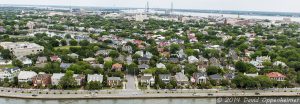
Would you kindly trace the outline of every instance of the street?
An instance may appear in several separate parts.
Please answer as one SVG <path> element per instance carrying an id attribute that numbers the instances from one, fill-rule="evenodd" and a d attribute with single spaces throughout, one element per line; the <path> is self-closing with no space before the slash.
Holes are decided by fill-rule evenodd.
<path id="1" fill-rule="evenodd" d="M 135 77 L 132 75 L 126 75 L 126 81 L 127 79 L 126 85 L 125 89 L 126 87 L 126 90 L 137 90 L 136 81 L 137 81 Z"/>

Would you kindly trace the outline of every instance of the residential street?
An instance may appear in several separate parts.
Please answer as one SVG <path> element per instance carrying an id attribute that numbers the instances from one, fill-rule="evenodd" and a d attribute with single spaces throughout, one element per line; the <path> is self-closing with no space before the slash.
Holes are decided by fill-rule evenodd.
<path id="1" fill-rule="evenodd" d="M 138 89 L 137 86 L 137 82 L 136 84 L 137 80 L 136 77 L 131 75 L 126 75 L 126 80 L 127 80 L 126 84 L 126 88 L 125 86 L 126 90 L 137 90 Z"/>

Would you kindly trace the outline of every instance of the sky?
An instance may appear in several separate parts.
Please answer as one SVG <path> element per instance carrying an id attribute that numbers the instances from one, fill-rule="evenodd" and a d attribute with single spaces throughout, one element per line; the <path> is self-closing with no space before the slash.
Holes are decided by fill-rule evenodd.
<path id="1" fill-rule="evenodd" d="M 254 11 L 259 11 L 282 12 L 300 12 L 300 0 L 4 0 L 0 0 L 0 4 L 18 4 L 41 5 L 53 5 L 76 6 L 85 6 L 108 7 L 131 7 L 144 8 L 147 2 L 148 1 L 149 3 L 149 7 L 152 8 L 171 8 L 171 2 L 173 2 L 174 8 L 175 9 L 193 9 L 216 10 L 231 10 Z"/>

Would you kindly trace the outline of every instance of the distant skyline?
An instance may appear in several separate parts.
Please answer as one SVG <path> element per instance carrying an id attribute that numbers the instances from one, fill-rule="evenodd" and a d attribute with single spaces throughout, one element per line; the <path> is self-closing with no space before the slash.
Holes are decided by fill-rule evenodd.
<path id="1" fill-rule="evenodd" d="M 171 2 L 173 2 L 174 8 L 175 9 L 194 9 L 217 10 L 226 10 L 249 11 L 259 11 L 282 12 L 296 12 L 300 13 L 300 0 L 5 0 L 0 0 L 0 4 L 8 4 L 31 5 L 49 5 L 72 6 L 82 6 L 105 7 L 125 7 L 144 8 L 147 2 L 148 1 L 149 3 L 150 8 L 171 8 Z"/>

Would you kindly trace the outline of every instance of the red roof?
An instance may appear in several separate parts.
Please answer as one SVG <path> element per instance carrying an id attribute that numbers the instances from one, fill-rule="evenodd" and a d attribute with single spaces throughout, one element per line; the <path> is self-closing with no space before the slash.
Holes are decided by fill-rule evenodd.
<path id="1" fill-rule="evenodd" d="M 122 64 L 117 63 L 112 65 L 112 69 L 118 69 L 122 68 Z"/>
<path id="2" fill-rule="evenodd" d="M 52 56 L 49 58 L 52 60 L 58 60 L 60 58 L 56 55 Z"/>
<path id="3" fill-rule="evenodd" d="M 267 77 L 274 78 L 280 78 L 284 77 L 285 79 L 286 76 L 278 72 L 271 72 L 265 75 L 269 76 Z"/>

